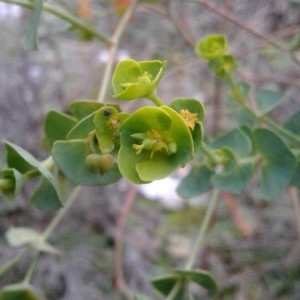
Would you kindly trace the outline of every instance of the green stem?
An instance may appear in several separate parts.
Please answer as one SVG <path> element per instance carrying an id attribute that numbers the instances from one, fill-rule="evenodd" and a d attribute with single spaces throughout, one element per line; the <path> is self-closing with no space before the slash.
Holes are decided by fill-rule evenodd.
<path id="1" fill-rule="evenodd" d="M 191 255 L 186 265 L 185 269 L 187 270 L 191 270 L 198 256 L 202 246 L 203 246 L 203 242 L 204 236 L 208 228 L 211 218 L 216 206 L 219 193 L 219 190 L 215 189 L 212 192 L 212 193 L 211 197 L 209 201 L 209 205 L 206 212 L 197 238 Z"/>
<path id="2" fill-rule="evenodd" d="M 122 35 L 129 21 L 134 9 L 137 2 L 137 0 L 134 0 L 124 14 L 119 23 L 111 39 L 111 44 L 108 61 L 107 61 L 102 80 L 100 90 L 98 96 L 98 102 L 103 103 L 105 99 L 108 87 L 110 83 L 112 70 L 113 67 L 116 54 L 119 44 Z"/>
<path id="3" fill-rule="evenodd" d="M 34 169 L 31 170 L 23 174 L 23 177 L 24 181 L 28 181 L 37 177 L 41 174 L 39 171 L 40 170 Z"/>
<path id="4" fill-rule="evenodd" d="M 209 159 L 213 164 L 215 166 L 221 163 L 221 161 L 219 157 L 212 151 L 212 148 L 211 150 L 207 144 L 206 146 L 206 143 L 202 141 L 200 144 L 200 149 Z"/>
<path id="5" fill-rule="evenodd" d="M 32 260 L 26 273 L 25 277 L 23 281 L 24 284 L 30 284 L 31 279 L 33 275 L 35 269 L 40 256 L 40 255 L 41 254 L 37 253 Z"/>
<path id="6" fill-rule="evenodd" d="M 233 97 L 238 101 L 240 105 L 244 106 L 245 104 L 245 98 L 240 91 L 238 87 L 235 83 L 231 75 L 228 79 L 229 84 L 232 92 Z"/>
<path id="7" fill-rule="evenodd" d="M 195 300 L 193 295 L 190 291 L 189 294 L 189 300 Z"/>
<path id="8" fill-rule="evenodd" d="M 29 252 L 30 248 L 31 247 L 28 247 L 24 249 L 13 258 L 5 263 L 5 264 L 0 267 L 0 276 L 1 276 L 11 269 L 13 267 Z"/>
<path id="9" fill-rule="evenodd" d="M 176 299 L 176 298 L 178 294 L 178 293 L 182 287 L 183 283 L 184 282 L 180 279 L 178 279 L 178 280 L 174 286 L 171 291 L 168 295 L 166 299 L 167 300 L 172 300 Z"/>
<path id="10" fill-rule="evenodd" d="M 147 98 L 151 100 L 155 105 L 159 106 L 163 106 L 164 104 L 160 98 L 158 96 L 155 90 L 154 92 L 147 96 Z"/>
<path id="11" fill-rule="evenodd" d="M 60 208 L 60 209 L 50 223 L 45 230 L 42 235 L 43 240 L 44 240 L 45 242 L 55 229 L 61 220 L 62 220 L 66 213 L 70 208 L 78 196 L 79 192 L 81 191 L 81 187 L 79 186 L 77 186 L 72 192 L 66 201 L 64 207 Z"/>
<path id="12" fill-rule="evenodd" d="M 110 39 L 88 24 L 85 23 L 79 20 L 78 18 L 56 8 L 44 3 L 43 8 L 43 10 L 56 16 L 68 22 L 72 25 L 83 30 L 84 31 L 88 33 L 100 41 L 107 45 L 110 45 L 111 43 Z M 15 0 L 0 0 L 2 2 L 19 5 L 20 6 L 27 9 L 33 10 L 34 6 L 34 0 L 33 3 L 24 3 L 23 1 Z"/>
<path id="13" fill-rule="evenodd" d="M 266 124 L 279 134 L 283 136 L 291 141 L 296 142 L 300 144 L 300 136 L 288 130 L 281 126 L 279 126 L 272 120 L 267 116 L 263 115 L 264 116 L 258 116 L 259 120 Z"/>

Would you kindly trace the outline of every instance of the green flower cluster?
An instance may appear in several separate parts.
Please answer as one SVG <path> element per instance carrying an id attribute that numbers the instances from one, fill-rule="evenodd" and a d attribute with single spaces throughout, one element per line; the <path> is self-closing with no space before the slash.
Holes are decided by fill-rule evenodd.
<path id="1" fill-rule="evenodd" d="M 200 144 L 203 135 L 202 122 L 204 115 L 204 109 L 202 103 L 195 99 L 176 99 L 168 106 L 163 103 L 157 95 L 157 88 L 166 67 L 166 62 L 156 60 L 139 62 L 129 59 L 120 62 L 116 67 L 113 75 L 112 82 L 115 98 L 119 100 L 135 100 L 141 98 L 149 98 L 156 106 L 145 106 L 136 110 L 131 114 L 124 113 L 118 105 L 101 104 L 94 101 L 84 100 L 72 102 L 69 109 L 70 114 L 53 111 L 48 112 L 45 120 L 44 129 L 45 134 L 44 145 L 51 150 L 53 161 L 49 162 L 39 162 L 27 151 L 11 143 L 6 142 L 7 164 L 7 169 L 0 171 L 0 193 L 6 197 L 14 197 L 20 190 L 25 182 L 37 177 L 41 178 L 40 185 L 34 193 L 31 200 L 36 206 L 50 210 L 58 208 L 61 204 L 57 181 L 49 170 L 55 165 L 72 182 L 77 185 L 97 186 L 110 184 L 123 177 L 129 181 L 136 184 L 145 183 L 164 178 L 170 175 L 179 168 L 185 165 L 193 158 L 196 146 Z M 54 205 L 49 207 L 49 198 Z M 47 193 L 43 192 L 47 187 Z"/>
<path id="2" fill-rule="evenodd" d="M 167 177 L 179 168 L 183 166 L 191 160 L 194 154 L 194 143 L 202 139 L 202 127 L 201 122 L 204 116 L 204 109 L 201 103 L 195 99 L 177 99 L 169 106 L 164 105 L 158 97 L 156 92 L 158 84 L 162 77 L 166 63 L 161 61 L 143 61 L 139 62 L 132 60 L 124 60 L 116 68 L 112 79 L 114 91 L 114 97 L 120 100 L 133 100 L 139 98 L 147 98 L 153 101 L 159 107 L 146 106 L 141 108 L 134 112 L 127 118 L 119 129 L 120 143 L 120 149 L 118 155 L 119 170 L 124 177 L 131 182 L 136 184 L 149 182 Z"/>
<path id="3" fill-rule="evenodd" d="M 221 78 L 225 78 L 229 77 L 236 68 L 237 64 L 235 59 L 233 55 L 227 53 L 227 41 L 225 35 L 209 35 L 196 43 L 195 50 L 196 54 L 204 59 L 208 60 L 208 67 L 215 73 L 217 77 Z"/>

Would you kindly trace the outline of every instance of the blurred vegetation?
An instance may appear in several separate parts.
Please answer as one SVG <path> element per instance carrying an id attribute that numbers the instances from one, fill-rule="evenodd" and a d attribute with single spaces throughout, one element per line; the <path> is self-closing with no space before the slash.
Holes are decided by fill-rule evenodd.
<path id="1" fill-rule="evenodd" d="M 299 80 L 299 68 L 287 54 L 272 47 L 262 39 L 225 20 L 196 1 L 188 0 L 163 0 L 139 4 L 121 41 L 117 59 L 129 57 L 139 60 L 150 59 L 168 60 L 167 73 L 160 88 L 160 95 L 167 103 L 176 97 L 200 97 L 206 106 L 205 130 L 214 137 L 232 126 L 234 112 L 227 93 L 228 87 L 212 75 L 204 62 L 195 56 L 193 44 L 208 33 L 226 34 L 232 51 L 239 61 L 239 77 L 251 85 L 251 92 L 263 88 L 277 89 L 285 94 L 285 102 L 271 113 L 278 123 L 283 123 L 300 107 Z M 78 99 L 97 99 L 109 48 L 104 44 L 70 28 L 69 24 L 44 11 L 39 28 L 39 51 L 30 52 L 24 49 L 21 43 L 30 14 L 28 10 L 0 2 L 0 92 L 0 138 L 14 142 L 42 158 L 47 156 L 41 149 L 44 115 L 50 109 L 61 109 L 67 111 L 69 102 Z M 258 200 L 251 184 L 242 197 L 229 198 L 227 194 L 222 194 L 202 253 L 197 262 L 198 267 L 211 270 L 218 280 L 222 289 L 218 299 L 295 299 L 300 299 L 300 235 L 296 225 L 300 218 L 295 212 L 293 199 L 299 203 L 299 197 L 290 190 L 271 201 Z M 43 256 L 34 276 L 34 283 L 44 291 L 47 299 L 65 300 L 122 299 L 115 287 L 116 275 L 114 267 L 116 235 L 120 213 L 126 196 L 133 187 L 122 181 L 116 185 L 103 188 L 84 189 L 75 205 L 63 221 L 51 241 L 63 252 L 61 257 Z M 152 299 L 160 299 L 150 285 L 151 278 L 175 267 L 181 267 L 189 255 L 193 242 L 207 206 L 207 195 L 183 203 L 182 209 L 174 210 L 167 208 L 159 201 L 149 201 L 138 190 L 125 222 L 123 240 L 123 265 L 125 282 L 134 292 L 148 295 Z M 295 55 L 299 57 L 300 11 L 300 1 L 264 0 L 245 1 L 239 0 L 209 1 L 255 30 L 261 32 L 288 47 L 293 47 Z M 24 190 L 17 201 L 9 202 L 0 199 L 0 264 L 4 263 L 14 254 L 4 239 L 5 232 L 11 226 L 30 226 L 40 230 L 46 227 L 53 215 L 42 213 L 30 207 L 26 200 L 28 191 Z M 120 17 L 114 8 L 113 1 L 90 1 L 90 11 L 84 13 L 79 9 L 81 1 L 66 1 L 58 0 L 52 2 L 97 28 L 107 36 L 111 35 Z M 29 262 L 25 261 L 7 275 L 0 278 L 0 286 L 13 282 L 22 277 Z M 196 290 L 198 299 L 210 299 L 205 292 Z M 136 104 L 128 102 L 126 109 L 131 111 Z"/>

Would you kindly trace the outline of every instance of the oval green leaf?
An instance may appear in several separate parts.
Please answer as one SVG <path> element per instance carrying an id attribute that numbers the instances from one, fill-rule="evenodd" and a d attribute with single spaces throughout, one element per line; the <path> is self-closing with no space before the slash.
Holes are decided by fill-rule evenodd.
<path id="1" fill-rule="evenodd" d="M 80 185 L 90 186 L 105 185 L 110 184 L 120 179 L 121 175 L 118 169 L 118 165 L 114 163 L 113 167 L 110 171 L 106 172 L 102 175 L 96 174 L 89 172 L 86 166 L 85 160 L 90 151 L 86 143 L 82 140 L 73 140 L 71 141 L 58 141 L 54 143 L 53 150 L 53 158 L 56 164 L 61 170 L 68 179 L 74 183 Z"/>

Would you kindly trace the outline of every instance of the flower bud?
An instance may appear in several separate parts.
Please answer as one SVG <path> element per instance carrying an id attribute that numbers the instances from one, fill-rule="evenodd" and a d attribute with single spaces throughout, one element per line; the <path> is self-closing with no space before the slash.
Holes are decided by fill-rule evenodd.
<path id="1" fill-rule="evenodd" d="M 198 42 L 195 47 L 195 50 L 196 54 L 205 59 L 210 60 L 215 59 L 219 57 L 222 57 L 227 51 L 227 41 L 225 36 L 221 35 L 210 35 L 199 41 Z"/>

